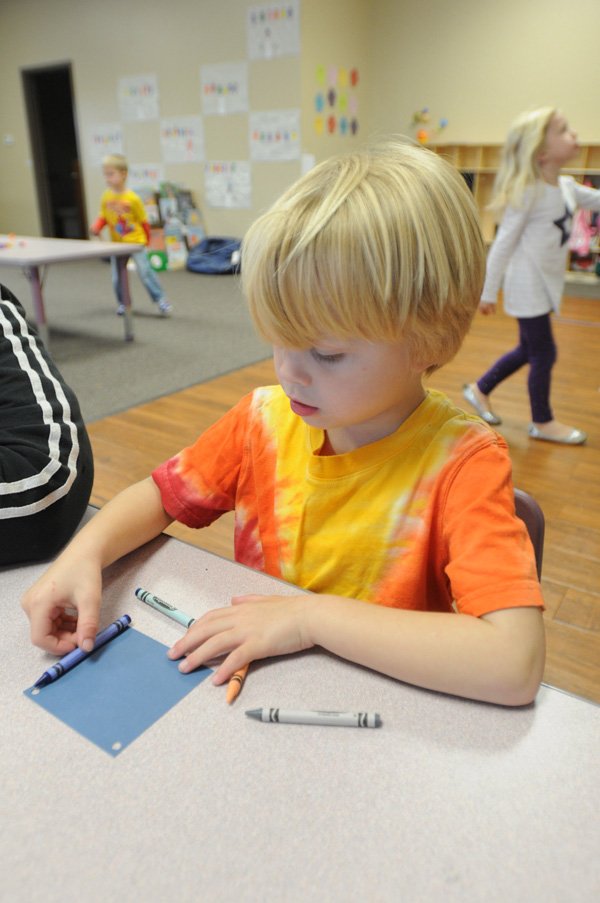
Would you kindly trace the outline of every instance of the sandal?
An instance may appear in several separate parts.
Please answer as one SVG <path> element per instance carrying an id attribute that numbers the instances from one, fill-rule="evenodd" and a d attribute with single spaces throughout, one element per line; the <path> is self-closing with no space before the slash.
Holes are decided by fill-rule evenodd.
<path id="1" fill-rule="evenodd" d="M 585 443 L 587 439 L 587 434 L 583 431 L 575 428 L 571 429 L 570 433 L 561 438 L 546 435 L 539 430 L 534 424 L 530 424 L 528 431 L 529 436 L 535 439 L 552 442 L 559 444 L 572 445 L 579 445 Z"/>
<path id="2" fill-rule="evenodd" d="M 491 425 L 500 425 L 502 422 L 501 418 L 499 417 L 481 403 L 470 384 L 465 384 L 463 387 L 463 396 L 467 401 L 477 412 L 480 417 L 487 423 Z"/>

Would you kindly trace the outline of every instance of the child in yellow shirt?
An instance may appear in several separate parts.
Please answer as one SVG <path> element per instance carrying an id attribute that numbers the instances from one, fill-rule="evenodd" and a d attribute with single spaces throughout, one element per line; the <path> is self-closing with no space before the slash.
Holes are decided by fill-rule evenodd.
<path id="1" fill-rule="evenodd" d="M 140 279 L 162 316 L 169 316 L 173 307 L 165 297 L 162 287 L 148 260 L 145 248 L 150 238 L 150 229 L 143 203 L 138 195 L 126 187 L 128 167 L 125 157 L 119 154 L 113 154 L 105 157 L 103 161 L 103 172 L 108 188 L 102 195 L 100 214 L 90 229 L 92 234 L 98 235 L 104 227 L 108 225 L 112 242 L 140 243 L 141 247 L 140 251 L 132 255 Z M 117 262 L 114 256 L 111 260 L 113 286 L 117 300 L 117 314 L 123 315 L 125 310 L 121 293 Z"/>

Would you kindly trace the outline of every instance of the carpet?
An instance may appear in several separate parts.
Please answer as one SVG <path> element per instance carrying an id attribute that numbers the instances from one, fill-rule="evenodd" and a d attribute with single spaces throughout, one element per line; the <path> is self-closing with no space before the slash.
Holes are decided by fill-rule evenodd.
<path id="1" fill-rule="evenodd" d="M 52 265 L 45 271 L 43 292 L 49 329 L 50 351 L 64 378 L 78 396 L 85 421 L 90 422 L 267 358 L 272 349 L 256 336 L 241 293 L 239 277 L 198 275 L 184 270 L 160 273 L 159 277 L 174 310 L 169 318 L 160 318 L 135 272 L 129 272 L 135 341 L 125 343 L 122 318 L 117 316 L 108 262 L 96 261 Z M 24 275 L 17 269 L 0 268 L 0 281 L 13 291 L 33 319 L 30 285 Z"/>

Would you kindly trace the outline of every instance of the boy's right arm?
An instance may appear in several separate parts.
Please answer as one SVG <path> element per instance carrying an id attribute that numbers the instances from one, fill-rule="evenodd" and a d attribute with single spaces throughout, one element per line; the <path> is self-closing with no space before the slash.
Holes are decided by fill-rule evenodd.
<path id="1" fill-rule="evenodd" d="M 107 224 L 107 220 L 103 216 L 99 216 L 96 220 L 90 227 L 90 233 L 97 236 Z"/>
<path id="2" fill-rule="evenodd" d="M 93 646 L 98 628 L 102 586 L 102 570 L 114 561 L 160 534 L 174 520 L 164 511 L 159 489 L 150 477 L 123 491 L 100 510 L 76 536 L 42 576 L 24 595 L 22 605 L 30 620 L 31 639 L 34 644 L 57 655 L 63 655 L 78 646 L 88 652 Z"/>

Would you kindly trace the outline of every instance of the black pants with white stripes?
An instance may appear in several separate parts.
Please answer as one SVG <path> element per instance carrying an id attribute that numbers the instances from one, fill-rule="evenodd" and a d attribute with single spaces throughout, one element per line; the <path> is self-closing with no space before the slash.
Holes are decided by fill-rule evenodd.
<path id="1" fill-rule="evenodd" d="M 0 567 L 49 559 L 61 549 L 74 533 L 88 505 L 93 481 L 93 455 L 76 393 L 65 381 L 32 324 L 28 322 L 24 308 L 8 288 L 0 284 Z"/>
<path id="2" fill-rule="evenodd" d="M 0 566 L 30 563 L 53 558 L 70 539 L 76 530 L 87 508 L 91 492 L 94 472 L 92 450 L 87 434 L 84 430 L 80 435 L 80 458 L 78 474 L 68 494 L 44 510 L 26 517 L 7 520 L 0 519 Z"/>

